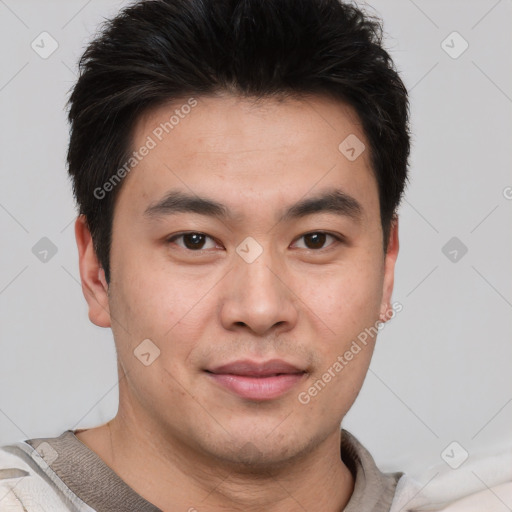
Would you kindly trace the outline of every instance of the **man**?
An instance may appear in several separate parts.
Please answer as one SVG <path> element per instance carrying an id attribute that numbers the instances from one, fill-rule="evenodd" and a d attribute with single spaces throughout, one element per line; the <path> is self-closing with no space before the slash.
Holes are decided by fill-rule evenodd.
<path id="1" fill-rule="evenodd" d="M 67 162 L 80 212 L 75 228 L 83 290 L 93 324 L 112 328 L 118 356 L 119 412 L 110 422 L 95 428 L 67 431 L 57 438 L 29 440 L 4 448 L 0 457 L 0 510 L 159 511 L 412 511 L 418 490 L 402 473 L 382 474 L 365 448 L 339 425 L 357 396 L 369 366 L 378 330 L 401 306 L 392 301 L 394 269 L 399 247 L 397 209 L 406 182 L 409 147 L 407 92 L 382 44 L 379 24 L 354 7 L 334 0 L 225 1 L 213 0 L 139 1 L 112 20 L 81 58 L 81 73 L 70 100 L 71 136 Z"/>

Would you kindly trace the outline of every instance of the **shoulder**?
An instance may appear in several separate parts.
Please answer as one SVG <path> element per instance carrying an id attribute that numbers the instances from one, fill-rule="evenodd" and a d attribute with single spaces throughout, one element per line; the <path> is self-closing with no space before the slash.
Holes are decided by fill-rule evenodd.
<path id="1" fill-rule="evenodd" d="M 43 482 L 41 477 L 30 461 L 30 457 L 26 451 L 21 447 L 21 443 L 16 443 L 11 445 L 0 447 L 0 510 L 3 512 L 35 512 L 44 511 L 45 501 L 45 496 L 48 492 L 48 486 Z"/>
<path id="2" fill-rule="evenodd" d="M 453 469 L 443 465 L 431 468 L 416 480 L 406 475 L 399 480 L 390 512 L 417 512 L 425 510 L 444 512 L 500 512 L 506 510 L 512 510 L 512 466 L 510 462 L 512 455 L 512 450 L 508 449 L 496 455 L 475 457 L 459 468 Z"/>
<path id="3" fill-rule="evenodd" d="M 64 512 L 84 510 L 92 510 L 79 508 L 69 500 L 59 487 L 56 476 L 42 457 L 28 442 L 22 441 L 0 447 L 0 512 L 45 512 L 49 510 L 53 512 Z"/>

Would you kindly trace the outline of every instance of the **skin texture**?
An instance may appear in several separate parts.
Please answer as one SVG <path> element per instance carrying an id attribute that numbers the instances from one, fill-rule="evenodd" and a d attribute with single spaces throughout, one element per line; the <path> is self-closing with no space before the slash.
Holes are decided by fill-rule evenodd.
<path id="1" fill-rule="evenodd" d="M 398 245 L 398 226 L 394 221 L 386 255 L 383 248 L 377 184 L 370 166 L 369 147 L 355 112 L 343 103 L 322 97 L 252 100 L 226 94 L 213 97 L 197 97 L 197 106 L 174 127 L 126 177 L 115 206 L 111 255 L 111 281 L 108 288 L 83 217 L 78 218 L 75 226 L 83 290 L 89 306 L 89 319 L 97 325 L 112 328 L 118 355 L 120 400 L 117 416 L 106 425 L 76 433 L 80 440 L 92 449 L 137 492 L 163 510 L 254 511 L 342 510 L 353 491 L 353 477 L 339 456 L 340 423 L 358 395 L 369 365 L 376 339 L 372 339 L 307 405 L 297 398 L 329 369 L 364 329 L 374 325 L 389 310 Z M 307 372 L 298 385 L 276 399 L 261 401 L 244 399 L 213 382 L 204 369 L 242 359 L 264 361 L 277 358 L 290 362 Z M 222 202 L 234 215 L 226 221 L 195 213 L 182 213 L 150 219 L 143 212 L 173 188 Z M 358 219 L 325 211 L 279 223 L 279 215 L 291 204 L 331 188 L 340 189 L 358 201 L 362 210 Z M 145 112 L 134 129 L 133 148 L 140 148 L 160 122 L 165 122 L 186 99 Z M 349 161 L 337 148 L 349 134 L 355 134 L 368 148 L 354 161 Z M 147 367 L 134 354 L 135 348 L 148 338 L 160 349 L 160 355 Z M 208 234 L 202 251 L 188 249 L 183 238 L 167 241 L 170 236 L 186 231 Z M 249 264 L 235 250 L 248 235 L 257 241 L 263 252 Z M 344 237 L 340 243 L 328 235 L 318 249 L 302 235 L 322 230 Z"/>

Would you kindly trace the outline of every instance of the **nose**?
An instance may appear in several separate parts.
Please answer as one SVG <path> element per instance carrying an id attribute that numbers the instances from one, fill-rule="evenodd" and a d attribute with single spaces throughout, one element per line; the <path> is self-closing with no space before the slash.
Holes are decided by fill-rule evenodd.
<path id="1" fill-rule="evenodd" d="M 279 264 L 277 255 L 272 255 L 270 250 L 266 250 L 254 261 L 249 263 L 239 256 L 235 255 L 234 267 L 226 281 L 220 313 L 223 327 L 228 330 L 248 329 L 258 336 L 273 334 L 290 330 L 295 326 L 298 317 L 297 304 L 297 297 L 293 291 L 282 265 Z"/>

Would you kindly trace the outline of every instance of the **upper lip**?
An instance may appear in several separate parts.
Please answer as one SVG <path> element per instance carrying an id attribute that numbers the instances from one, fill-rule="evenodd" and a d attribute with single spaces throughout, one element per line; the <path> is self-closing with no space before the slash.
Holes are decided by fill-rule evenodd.
<path id="1" fill-rule="evenodd" d="M 268 376 L 280 374 L 290 374 L 303 373 L 305 371 L 283 360 L 275 359 L 265 361 L 263 362 L 259 362 L 248 360 L 239 360 L 206 370 L 212 373 L 219 374 L 228 374 L 248 376 Z"/>

